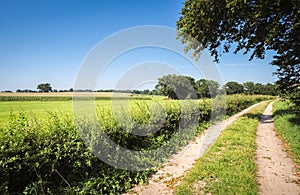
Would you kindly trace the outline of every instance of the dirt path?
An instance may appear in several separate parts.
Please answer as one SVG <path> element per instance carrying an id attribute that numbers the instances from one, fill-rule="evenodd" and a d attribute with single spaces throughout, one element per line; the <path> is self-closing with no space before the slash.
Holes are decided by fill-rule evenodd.
<path id="1" fill-rule="evenodd" d="M 294 164 L 285 151 L 283 144 L 276 134 L 274 130 L 272 115 L 272 102 L 266 109 L 257 129 L 257 136 L 256 140 L 257 146 L 257 158 L 256 162 L 258 166 L 258 170 L 257 172 L 258 178 L 257 178 L 260 185 L 259 190 L 260 194 L 266 195 L 269 194 L 275 195 L 277 194 L 300 195 L 300 188 L 299 183 L 300 181 L 296 174 L 296 170 Z"/>
<path id="2" fill-rule="evenodd" d="M 193 167 L 195 161 L 201 157 L 205 152 L 215 141 L 223 130 L 229 125 L 233 122 L 239 117 L 247 112 L 258 104 L 252 106 L 215 125 L 214 125 L 209 128 L 199 137 L 188 145 L 176 155 L 170 161 L 157 171 L 149 180 L 149 185 L 139 185 L 130 190 L 127 194 L 155 195 L 162 195 L 173 194 L 174 187 L 179 184 L 180 184 L 181 180 L 188 170 Z"/>

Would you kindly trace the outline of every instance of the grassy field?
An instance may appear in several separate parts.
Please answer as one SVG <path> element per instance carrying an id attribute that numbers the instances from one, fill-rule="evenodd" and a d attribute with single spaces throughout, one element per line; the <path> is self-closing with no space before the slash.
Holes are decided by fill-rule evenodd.
<path id="1" fill-rule="evenodd" d="M 49 112 L 54 112 L 58 113 L 71 114 L 73 113 L 73 103 L 70 99 L 70 101 L 8 101 L 0 102 L 0 126 L 2 123 L 2 125 L 6 123 L 9 119 L 12 113 L 13 114 L 17 114 L 20 112 L 25 112 L 29 114 L 33 117 L 39 118 L 40 119 L 47 118 Z M 112 104 L 111 100 L 95 100 L 95 107 L 98 108 L 110 108 Z M 128 102 L 125 100 L 117 100 L 116 104 L 123 104 Z M 130 101 L 131 104 L 134 104 L 134 102 Z M 138 102 L 139 100 L 134 101 Z"/>
<path id="2" fill-rule="evenodd" d="M 254 161 L 256 148 L 255 144 L 256 130 L 261 115 L 268 103 L 267 102 L 253 109 L 247 114 L 241 117 L 226 129 L 223 132 L 214 145 L 210 149 L 195 165 L 185 177 L 180 185 L 176 189 L 176 194 L 215 194 L 257 194 L 257 183 L 255 177 L 256 166 Z"/>
<path id="3" fill-rule="evenodd" d="M 94 121 L 82 119 L 75 123 L 72 113 L 72 101 L 68 100 L 64 101 L 33 101 L 30 95 L 28 101 L 0 101 L 1 121 L 7 125 L 0 125 L 0 194 L 20 193 L 29 194 L 120 194 L 131 188 L 134 184 L 146 182 L 148 177 L 156 170 L 151 166 L 164 161 L 181 147 L 189 142 L 199 131 L 202 126 L 209 123 L 212 114 L 222 113 L 225 109 L 227 115 L 232 115 L 253 104 L 271 98 L 270 96 L 255 96 L 235 95 L 226 97 L 226 106 L 217 100 L 213 101 L 209 99 L 199 100 L 163 100 L 163 97 L 143 98 L 132 98 L 128 101 L 123 99 L 118 99 L 112 103 L 117 105 L 117 109 L 125 105 L 129 105 L 129 110 L 121 109 L 117 110 L 117 116 L 112 113 L 111 102 L 110 98 L 95 100 L 95 106 L 102 129 L 117 145 L 129 150 L 144 151 L 156 151 L 143 158 L 136 156 L 122 156 L 122 151 L 114 150 L 113 155 L 108 143 Z M 95 155 L 104 155 L 108 160 L 121 162 L 131 160 L 130 166 L 136 163 L 140 166 L 147 166 L 146 171 L 128 171 L 112 167 L 98 159 Z M 151 132 L 145 136 L 138 136 L 133 132 Z M 92 153 L 88 148 L 95 148 Z M 168 150 L 161 148 L 166 145 Z M 82 139 L 88 140 L 84 144 Z M 15 114 L 10 117 L 12 111 Z M 216 107 L 212 106 L 214 101 Z"/>
<path id="4" fill-rule="evenodd" d="M 275 129 L 283 139 L 288 145 L 289 151 L 294 159 L 298 166 L 298 170 L 300 173 L 300 115 L 296 115 L 293 111 L 293 110 L 292 106 L 287 103 L 288 102 L 279 101 L 273 104 L 273 113 Z"/>
<path id="5" fill-rule="evenodd" d="M 73 108 L 72 97 L 73 93 L 69 92 L 60 92 L 58 93 L 0 93 L 0 126 L 6 124 L 12 114 L 16 114 L 20 112 L 26 112 L 32 116 L 40 119 L 47 118 L 49 112 L 53 112 L 71 114 L 73 113 Z M 167 102 L 176 102 L 176 100 L 163 100 L 167 97 L 163 96 L 141 95 L 131 95 L 126 93 L 97 92 L 95 95 L 95 107 L 99 109 L 100 108 L 108 109 L 111 108 L 112 102 L 111 97 L 117 98 L 113 100 L 113 105 L 126 105 L 133 106 L 137 105 L 141 103 L 145 103 L 150 105 L 156 102 L 164 104 Z M 227 96 L 231 99 L 243 99 L 248 98 L 248 96 L 240 95 L 235 95 L 233 96 Z M 266 96 L 249 96 L 249 101 L 254 98 L 266 98 Z M 231 112 L 231 109 L 235 110 L 234 106 L 240 106 L 238 105 L 231 105 L 227 108 L 228 112 Z M 84 92 L 79 94 L 84 95 Z M 229 102 L 233 104 L 233 101 Z"/>
<path id="6" fill-rule="evenodd" d="M 6 92 L 2 92 L 1 94 L 0 92 L 0 96 L 17 96 L 34 97 L 32 96 L 39 97 L 72 97 L 74 93 L 72 92 L 53 92 L 45 93 L 41 92 L 33 93 L 17 93 L 11 92 L 13 93 Z M 121 97 L 127 97 L 131 94 L 127 93 L 122 93 L 104 92 L 96 92 L 94 93 L 96 97 L 112 97 L 113 95 Z M 79 92 L 77 93 L 84 94 L 85 94 L 85 92 Z"/>
<path id="7" fill-rule="evenodd" d="M 0 125 L 3 124 L 7 123 L 11 115 L 12 114 L 16 114 L 22 111 L 29 113 L 32 117 L 43 118 L 47 117 L 48 113 L 46 112 L 50 111 L 68 113 L 72 113 L 72 102 L 70 101 L 50 101 L 46 102 L 30 101 L 25 102 L 17 101 L 8 101 L 6 102 L 0 102 Z"/>
<path id="8" fill-rule="evenodd" d="M 25 112 L 29 114 L 34 117 L 41 119 L 46 118 L 49 116 L 48 112 L 54 112 L 61 113 L 72 114 L 73 110 L 73 106 L 72 97 L 73 93 L 69 92 L 62 92 L 58 93 L 0 93 L 0 100 L 2 97 L 5 101 L 0 101 L 0 126 L 6 124 L 12 114 L 17 114 L 20 112 Z M 162 100 L 166 97 L 162 96 L 138 95 L 132 95 L 125 93 L 120 93 L 102 92 L 98 92 L 94 94 L 96 98 L 95 103 L 96 108 L 110 108 L 112 104 L 111 96 L 118 99 L 112 103 L 123 105 L 127 103 L 133 105 L 141 101 L 145 102 L 158 101 Z M 84 95 L 84 92 L 79 94 Z M 17 98 L 17 101 L 14 99 Z"/>

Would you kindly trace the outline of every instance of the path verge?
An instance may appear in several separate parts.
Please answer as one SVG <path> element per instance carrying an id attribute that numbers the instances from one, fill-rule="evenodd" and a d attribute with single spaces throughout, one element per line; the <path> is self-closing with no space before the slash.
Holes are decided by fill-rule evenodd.
<path id="1" fill-rule="evenodd" d="M 282 141 L 278 137 L 274 130 L 274 126 L 272 116 L 272 104 L 273 103 L 269 104 L 262 117 L 258 126 L 257 131 L 257 137 L 256 141 L 257 145 L 257 156 L 256 162 L 258 166 L 257 173 L 257 179 L 260 185 L 259 188 L 259 194 L 286 194 L 293 195 L 291 194 L 299 195 L 300 193 L 299 178 L 297 177 L 295 167 L 293 161 L 289 157 L 284 147 Z"/>
<path id="2" fill-rule="evenodd" d="M 149 180 L 149 185 L 137 185 L 126 194 L 156 195 L 159 194 L 173 194 L 174 188 L 176 186 L 180 183 L 183 177 L 187 172 L 191 168 L 192 168 L 196 160 L 202 157 L 207 150 L 216 140 L 224 129 L 232 123 L 239 117 L 243 115 L 253 108 L 262 103 L 262 102 L 251 106 L 223 121 L 216 124 L 205 130 L 203 134 L 186 146 L 167 163 L 158 170 Z"/>

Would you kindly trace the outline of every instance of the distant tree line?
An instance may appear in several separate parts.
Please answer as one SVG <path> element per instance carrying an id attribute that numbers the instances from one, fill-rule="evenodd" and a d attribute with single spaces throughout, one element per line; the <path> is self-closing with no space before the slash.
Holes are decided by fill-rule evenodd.
<path id="1" fill-rule="evenodd" d="M 256 94 L 269 95 L 277 95 L 276 88 L 275 84 L 270 84 L 272 83 L 265 84 L 250 82 L 246 82 L 242 84 L 234 81 L 227 82 L 224 86 L 220 86 L 218 82 L 211 80 L 201 79 L 197 81 L 193 78 L 189 76 L 186 76 L 170 74 L 162 77 L 158 79 L 158 83 L 155 87 L 159 95 L 165 95 L 172 99 L 186 99 L 209 98 L 213 98 L 220 94 L 240 94 L 242 93 L 252 95 Z"/>
<path id="2" fill-rule="evenodd" d="M 16 92 L 19 93 L 31 93 L 48 92 L 108 92 L 123 93 L 138 94 L 153 95 L 157 95 L 159 94 L 157 90 L 156 89 L 152 90 L 148 89 L 140 90 L 131 90 L 127 89 L 125 90 L 121 90 L 107 89 L 97 90 L 83 89 L 75 90 L 72 88 L 65 90 L 50 89 L 52 90 L 40 90 L 22 89 L 17 89 Z M 14 91 L 8 90 L 5 90 L 3 91 L 0 92 L 12 93 Z"/>
<path id="3" fill-rule="evenodd" d="M 158 91 L 156 89 L 152 90 L 147 89 L 141 90 L 128 90 L 130 89 L 123 90 L 107 89 L 95 90 L 87 89 L 83 89 L 75 90 L 72 88 L 66 90 L 62 90 L 52 89 L 52 87 L 50 83 L 43 83 L 38 85 L 37 86 L 37 90 L 25 89 L 17 89 L 16 92 L 19 93 L 29 93 L 48 92 L 111 92 L 122 93 L 139 94 L 154 95 L 158 95 Z M 14 91 L 8 90 L 4 90 L 6 91 L 1 91 L 4 92 L 11 93 Z"/>
<path id="4" fill-rule="evenodd" d="M 74 90 L 72 87 L 68 90 L 59 90 L 53 89 L 49 83 L 39 84 L 37 87 L 38 91 L 26 89 L 23 90 L 19 89 L 15 92 L 29 93 L 48 92 L 105 92 L 128 93 L 133 94 L 156 95 L 162 95 L 167 96 L 172 99 L 188 99 L 209 98 L 213 98 L 220 94 L 241 94 L 241 93 L 249 95 L 259 94 L 266 95 L 278 95 L 276 85 L 269 83 L 265 84 L 250 82 L 246 82 L 241 84 L 237 82 L 233 81 L 227 82 L 224 86 L 220 86 L 218 82 L 212 80 L 202 79 L 195 81 L 195 79 L 189 76 L 169 74 L 162 77 L 158 79 L 158 83 L 153 90 L 148 89 L 140 90 L 128 90 L 130 89 L 122 90 L 109 89 L 95 90 L 86 89 L 78 90 Z M 13 92 L 7 90 L 5 92 Z"/>
<path id="5" fill-rule="evenodd" d="M 100 90 L 95 91 L 98 92 L 108 92 L 123 93 L 137 94 L 152 95 L 159 95 L 158 91 L 156 89 L 150 90 L 151 89 L 138 90 L 134 89 L 136 90 L 125 89 L 127 90 L 122 90 L 118 89 L 120 90 L 112 89 L 102 89 Z"/>
<path id="6" fill-rule="evenodd" d="M 32 93 L 47 92 L 73 92 L 72 88 L 68 90 L 61 90 L 53 89 L 49 91 L 32 90 L 30 89 L 17 89 L 16 92 L 19 93 Z M 5 90 L 7 91 L 1 91 L 4 92 L 14 92 L 10 90 Z"/>

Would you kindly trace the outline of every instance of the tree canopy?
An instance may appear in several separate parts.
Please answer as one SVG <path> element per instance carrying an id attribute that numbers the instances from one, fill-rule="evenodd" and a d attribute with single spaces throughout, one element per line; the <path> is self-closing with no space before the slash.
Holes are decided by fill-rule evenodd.
<path id="1" fill-rule="evenodd" d="M 162 77 L 158 79 L 158 84 L 154 87 L 163 95 L 165 95 L 173 99 L 193 99 L 197 98 L 194 87 L 195 85 L 195 81 L 193 77 L 178 75 L 170 74 Z"/>
<path id="2" fill-rule="evenodd" d="M 208 98 L 214 98 L 218 95 L 223 95 L 225 91 L 228 94 L 237 94 L 244 93 L 250 95 L 256 94 L 269 95 L 278 95 L 275 89 L 275 85 L 270 83 L 264 84 L 266 85 L 260 83 L 246 82 L 243 84 L 237 83 L 239 82 L 231 81 L 227 82 L 224 86 L 220 87 L 220 84 L 216 81 L 204 79 L 202 78 L 195 82 L 195 79 L 189 76 L 169 74 L 162 77 L 158 79 L 158 83 L 155 87 L 156 89 L 154 93 L 167 96 L 172 99 L 185 99 Z"/>
<path id="3" fill-rule="evenodd" d="M 229 52 L 233 45 L 234 53 L 241 51 L 245 54 L 250 53 L 250 61 L 255 57 L 263 59 L 267 50 L 272 50 L 276 52 L 272 64 L 279 67 L 275 73 L 279 77 L 278 85 L 283 93 L 294 94 L 298 94 L 300 99 L 300 58 L 300 4 L 299 0 L 276 0 L 272 1 L 254 0 L 240 1 L 242 0 L 221 0 L 217 1 L 207 0 L 186 0 L 181 13 L 182 15 L 177 22 L 177 27 L 179 31 L 178 36 L 186 46 L 186 50 L 193 50 L 196 57 L 203 48 L 208 48 L 217 62 L 221 54 Z M 197 40 L 201 44 L 196 44 L 189 36 Z"/>
<path id="4" fill-rule="evenodd" d="M 244 91 L 244 87 L 243 85 L 238 83 L 239 82 L 231 81 L 229 82 L 227 82 L 224 87 L 225 87 L 226 93 L 229 94 L 234 94 L 243 93 Z"/>
<path id="5" fill-rule="evenodd" d="M 197 96 L 200 98 L 212 98 L 216 97 L 219 91 L 219 88 L 220 86 L 218 82 L 211 80 L 201 79 L 196 82 L 195 87 L 197 91 Z"/>
<path id="6" fill-rule="evenodd" d="M 244 90 L 245 94 L 251 95 L 255 94 L 255 84 L 252 82 L 245 82 L 244 84 L 243 82 Z"/>
<path id="7" fill-rule="evenodd" d="M 48 92 L 52 91 L 52 88 L 50 84 L 48 83 L 41 83 L 43 84 L 39 84 L 37 87 L 38 90 L 42 92 Z"/>

